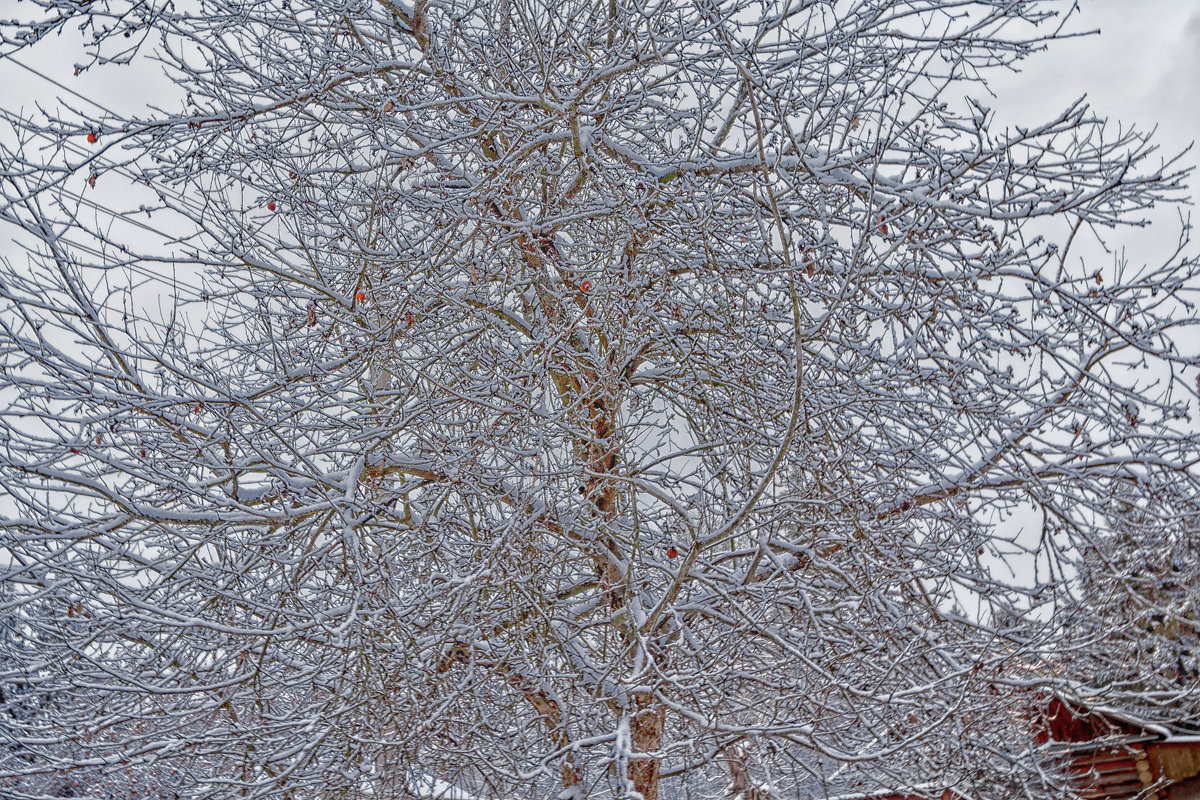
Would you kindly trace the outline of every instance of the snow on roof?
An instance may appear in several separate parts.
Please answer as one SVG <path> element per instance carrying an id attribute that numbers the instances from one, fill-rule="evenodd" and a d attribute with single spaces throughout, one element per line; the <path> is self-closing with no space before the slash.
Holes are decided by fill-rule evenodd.
<path id="1" fill-rule="evenodd" d="M 1132 713 L 1103 705 L 1089 705 L 1088 710 L 1092 713 L 1100 715 L 1134 726 L 1158 737 L 1159 741 L 1183 744 L 1189 744 L 1200 743 L 1200 736 L 1193 732 L 1186 733 L 1161 723 L 1151 722 Z"/>
<path id="2" fill-rule="evenodd" d="M 408 793 L 423 800 L 478 800 L 474 796 L 446 781 L 431 775 L 423 775 L 410 780 L 405 787 Z"/>

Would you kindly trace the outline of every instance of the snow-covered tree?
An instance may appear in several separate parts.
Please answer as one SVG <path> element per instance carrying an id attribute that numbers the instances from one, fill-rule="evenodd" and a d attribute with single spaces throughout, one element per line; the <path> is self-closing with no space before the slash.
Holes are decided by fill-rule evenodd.
<path id="1" fill-rule="evenodd" d="M 1127 503 L 1118 496 L 1107 523 L 1081 551 L 1077 597 L 1059 611 L 1062 624 L 1068 627 L 1078 659 L 1073 666 L 1080 687 L 1092 687 L 1113 705 L 1126 706 L 1148 719 L 1166 718 L 1189 729 L 1200 729 L 1200 596 L 1195 588 L 1200 584 L 1200 509 L 1197 496 L 1181 497 L 1165 494 Z"/>
<path id="2" fill-rule="evenodd" d="M 981 797 L 1040 793 L 1022 697 L 1064 679 L 1069 636 L 1051 610 L 1073 597 L 1071 564 L 1102 529 L 1113 497 L 1196 496 L 1195 361 L 1178 348 L 1199 266 L 1182 252 L 1150 266 L 1102 255 L 1104 233 L 1180 196 L 1183 174 L 1136 131 L 1108 127 L 1080 103 L 1035 126 L 1001 129 L 985 105 L 986 79 L 1058 37 L 1071 2 L 908 0 L 419 0 L 30 0 L 1 29 L 5 58 L 32 60 L 59 36 L 83 35 L 82 79 L 157 65 L 180 91 L 132 115 L 98 110 L 80 98 L 8 116 L 15 133 L 0 140 L 1 214 L 31 253 L 0 274 L 0 488 L 7 506 L 0 569 L 41 634 L 34 640 L 42 689 L 56 698 L 51 742 L 27 742 L 42 758 L 0 762 L 0 793 L 35 797 L 39 778 L 118 764 L 166 773 L 179 797 L 718 797 L 951 788 Z M 1040 513 L 1042 533 L 1011 519 Z"/>

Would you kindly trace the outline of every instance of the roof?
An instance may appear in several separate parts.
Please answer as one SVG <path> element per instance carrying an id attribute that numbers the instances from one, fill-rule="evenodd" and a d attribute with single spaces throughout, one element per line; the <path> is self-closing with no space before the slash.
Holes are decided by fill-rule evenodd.
<path id="1" fill-rule="evenodd" d="M 1200 736 L 1161 723 L 1151 722 L 1124 711 L 1100 705 L 1089 705 L 1055 695 L 1034 720 L 1033 735 L 1047 757 L 1064 767 L 1075 791 L 1085 800 L 1131 800 L 1138 798 L 1169 797 L 1165 790 L 1174 784 L 1200 785 Z M 842 794 L 828 800 L 919 800 L 939 797 L 943 800 L 962 800 L 963 796 L 933 781 L 899 790 Z"/>

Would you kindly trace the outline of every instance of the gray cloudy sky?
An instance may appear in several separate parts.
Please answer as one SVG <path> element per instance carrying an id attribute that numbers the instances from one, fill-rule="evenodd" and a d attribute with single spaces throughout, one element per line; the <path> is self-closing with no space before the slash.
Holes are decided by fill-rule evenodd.
<path id="1" fill-rule="evenodd" d="M 1158 125 L 1157 139 L 1164 154 L 1180 152 L 1200 134 L 1200 0 L 1079 0 L 1080 10 L 1068 28 L 1074 32 L 1100 30 L 1098 35 L 1053 43 L 1048 50 L 1026 61 L 1019 75 L 992 75 L 993 104 L 1000 122 L 1032 124 L 1053 116 L 1074 100 L 1086 94 L 1097 115 L 1145 129 Z M 92 99 L 128 111 L 154 97 L 171 93 L 163 78 L 143 68 L 137 72 L 101 70 L 72 78 L 72 67 L 81 55 L 63 38 L 30 60 L 52 77 Z M 62 92 L 0 59 L 0 83 L 4 106 L 11 109 L 51 101 Z M 1163 224 L 1150 231 L 1122 233 L 1121 240 L 1131 245 L 1131 255 L 1176 237 L 1166 235 L 1166 225 L 1176 217 L 1175 209 L 1163 209 Z M 1185 158 L 1188 164 L 1200 164 L 1200 153 L 1192 152 Z M 66 97 L 74 107 L 94 111 L 74 98 Z M 1150 257 L 1150 253 L 1135 255 L 1135 261 Z M 1192 198 L 1200 197 L 1200 191 L 1191 190 Z"/>
<path id="2" fill-rule="evenodd" d="M 1084 0 L 1070 30 L 1081 31 L 1100 29 L 1100 35 L 1055 43 L 1049 50 L 1025 62 L 1023 74 L 996 79 L 994 87 L 1005 105 L 1038 117 L 1052 114 L 1070 100 L 1086 93 L 1098 113 L 1124 122 L 1161 123 L 1159 133 L 1165 146 L 1178 151 L 1200 132 L 1200 0 Z"/>
<path id="3" fill-rule="evenodd" d="M 1026 61 L 1020 74 L 991 76 L 995 107 L 1001 123 L 1036 123 L 1052 116 L 1085 93 L 1097 114 L 1115 121 L 1147 128 L 1159 124 L 1157 138 L 1166 154 L 1179 152 L 1200 134 L 1200 0 L 1080 0 L 1081 10 L 1069 28 L 1078 32 L 1099 29 L 1100 35 L 1053 43 L 1049 50 Z M 55 40 L 55 48 L 41 50 L 32 61 L 51 76 L 94 100 L 126 110 L 169 92 L 161 77 L 141 72 L 99 71 L 73 79 L 72 69 L 80 54 L 62 40 Z M 1169 253 L 1178 233 L 1175 208 L 1157 211 L 1157 224 L 1148 229 L 1117 231 L 1111 242 L 1128 248 L 1131 261 L 1143 262 Z M 36 102 L 52 104 L 61 91 L 0 59 L 0 104 L 12 110 L 24 106 L 27 113 Z M 0 255 L 16 255 L 8 231 L 0 230 Z M 1200 163 L 1200 152 L 1189 153 L 1185 161 L 1190 164 Z M 77 100 L 67 97 L 71 105 L 95 113 Z M 1191 198 L 1200 197 L 1200 190 L 1191 189 Z M 1194 187 L 1200 185 L 1199 175 L 1191 181 Z M 1 9 L 13 0 L 0 0 Z M 0 137 L 12 135 L 0 129 Z"/>
<path id="4" fill-rule="evenodd" d="M 1067 29 L 1076 32 L 1099 30 L 1100 34 L 1053 43 L 1048 50 L 1025 61 L 1020 74 L 993 76 L 992 87 L 997 96 L 993 103 L 1000 121 L 1029 124 L 1047 119 L 1084 94 L 1095 115 L 1146 131 L 1157 125 L 1155 139 L 1163 156 L 1177 154 L 1200 136 L 1200 0 L 1080 0 L 1080 10 Z M 1146 229 L 1120 231 L 1109 243 L 1127 245 L 1131 261 L 1145 261 L 1169 254 L 1178 237 L 1178 209 L 1164 208 L 1153 216 L 1157 223 Z M 1200 174 L 1190 179 L 1190 206 L 1200 197 Z M 1186 165 L 1200 165 L 1200 152 L 1193 150 L 1183 158 Z"/>

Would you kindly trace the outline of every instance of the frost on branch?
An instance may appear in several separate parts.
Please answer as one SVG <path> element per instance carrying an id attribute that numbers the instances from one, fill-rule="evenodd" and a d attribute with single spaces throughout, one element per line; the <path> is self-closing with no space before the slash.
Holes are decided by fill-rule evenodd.
<path id="1" fill-rule="evenodd" d="M 1001 128 L 982 104 L 986 77 L 1054 39 L 1071 2 L 655 2 L 195 0 L 37 0 L 0 28 L 4 58 L 34 59 L 61 37 L 82 36 L 81 81 L 135 66 L 166 70 L 179 92 L 127 115 L 74 96 L 6 114 L 17 134 L 0 142 L 0 216 L 27 250 L 0 269 L 0 567 L 10 619 L 0 665 L 0 792 L 6 796 L 405 797 L 443 786 L 472 797 L 660 798 L 931 791 L 986 797 L 1040 797 L 1064 777 L 1040 768 L 1027 713 L 1032 698 L 1050 690 L 1154 713 L 1166 724 L 1194 718 L 1194 700 L 1147 651 L 1135 674 L 1096 664 L 1133 639 L 1078 623 L 1100 613 L 1192 642 L 1196 613 L 1169 593 L 1130 582 L 1129 603 L 1096 588 L 1141 556 L 1116 541 L 1135 535 L 1161 570 L 1196 522 L 1196 356 L 1188 347 L 1198 267 L 1185 245 L 1160 265 L 1113 259 L 1101 246 L 1110 231 L 1182 196 L 1184 173 L 1135 131 L 1109 129 L 1081 103 L 1027 128 Z"/>

